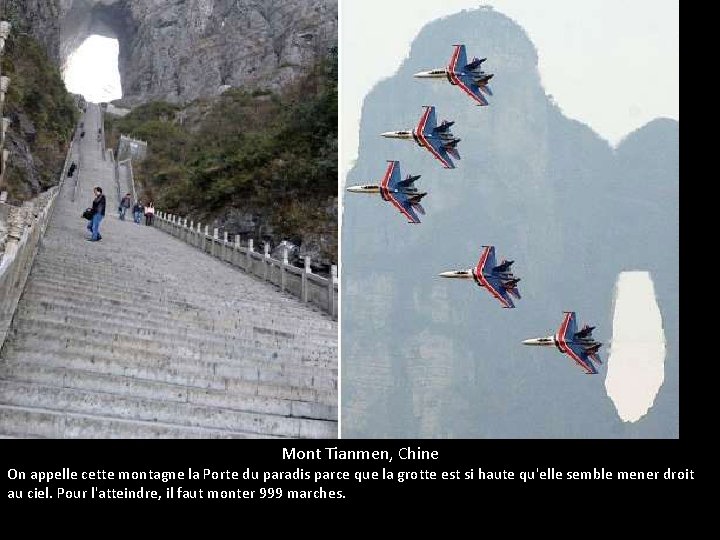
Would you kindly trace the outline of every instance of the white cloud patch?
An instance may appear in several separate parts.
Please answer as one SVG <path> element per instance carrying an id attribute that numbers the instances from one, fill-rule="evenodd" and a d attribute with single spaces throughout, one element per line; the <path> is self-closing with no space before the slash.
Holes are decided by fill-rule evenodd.
<path id="1" fill-rule="evenodd" d="M 666 353 L 665 338 L 660 310 L 657 304 L 653 283 L 649 273 L 641 271 L 621 272 L 617 279 L 613 326 L 613 334 L 605 384 L 608 395 L 614 404 L 621 419 L 627 422 L 636 422 L 648 413 L 664 381 L 664 364 Z"/>

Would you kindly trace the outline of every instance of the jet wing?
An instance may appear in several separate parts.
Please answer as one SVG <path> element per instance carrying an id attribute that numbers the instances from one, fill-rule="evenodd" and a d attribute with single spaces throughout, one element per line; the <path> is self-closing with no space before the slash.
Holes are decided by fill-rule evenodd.
<path id="1" fill-rule="evenodd" d="M 381 193 L 382 198 L 389 202 L 407 218 L 409 223 L 420 223 L 420 219 L 408 199 L 407 195 L 393 192 L 401 181 L 399 161 L 389 161 L 388 167 L 380 185 Z"/>
<path id="2" fill-rule="evenodd" d="M 448 66 L 447 71 L 452 72 L 461 71 L 468 64 L 467 60 L 466 49 L 465 45 L 461 44 L 456 44 L 450 59 Z M 458 65 L 460 68 L 458 71 Z"/>
<path id="3" fill-rule="evenodd" d="M 496 266 L 495 255 L 495 250 L 493 246 L 486 246 L 481 254 L 480 259 L 473 271 L 474 278 L 479 285 L 487 289 L 493 297 L 497 299 L 506 308 L 515 308 L 514 304 L 509 294 L 502 286 L 502 281 L 497 277 L 491 275 L 490 269 Z"/>
<path id="4" fill-rule="evenodd" d="M 419 135 L 429 136 L 433 135 L 435 128 L 437 127 L 437 123 L 435 111 L 435 106 L 425 106 L 424 108 L 425 110 L 417 126 L 416 130 Z"/>
<path id="5" fill-rule="evenodd" d="M 566 312 L 563 320 L 556 335 L 556 339 L 559 349 L 579 365 L 588 374 L 598 374 L 597 370 L 582 346 L 573 341 L 573 337 L 577 330 L 576 318 L 574 312 Z"/>
<path id="6" fill-rule="evenodd" d="M 447 71 L 452 83 L 456 85 L 481 106 L 487 106 L 489 103 L 481 92 L 480 87 L 476 85 L 472 77 L 468 74 L 464 72 L 464 68 L 467 64 L 467 60 L 464 45 L 455 45 L 455 49 L 451 58 Z"/>
<path id="7" fill-rule="evenodd" d="M 431 106 L 426 106 L 423 114 L 419 122 L 415 131 L 418 140 L 421 145 L 433 154 L 434 157 L 440 161 L 445 168 L 453 168 L 455 167 L 447 151 L 444 147 L 439 137 L 435 135 L 434 130 L 437 125 L 435 113 L 435 108 Z"/>

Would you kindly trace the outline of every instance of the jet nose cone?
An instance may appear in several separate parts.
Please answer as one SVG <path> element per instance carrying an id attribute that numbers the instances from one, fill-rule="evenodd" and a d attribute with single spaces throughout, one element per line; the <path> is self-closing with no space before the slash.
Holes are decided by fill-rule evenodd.
<path id="1" fill-rule="evenodd" d="M 389 131 L 391 132 L 385 132 L 381 133 L 381 136 L 388 138 L 397 138 L 399 137 L 399 133 L 394 131 Z"/>
<path id="2" fill-rule="evenodd" d="M 470 273 L 466 270 L 464 271 L 448 271 L 438 274 L 439 277 L 450 278 L 468 278 L 470 277 Z"/>
<path id="3" fill-rule="evenodd" d="M 413 77 L 418 78 L 426 78 L 430 76 L 430 73 L 427 71 L 423 71 L 414 74 Z"/>
<path id="4" fill-rule="evenodd" d="M 360 186 L 353 186 L 345 188 L 347 189 L 345 190 L 352 193 L 358 193 L 362 191 Z"/>
<path id="5" fill-rule="evenodd" d="M 545 338 L 527 339 L 523 341 L 522 340 L 522 344 L 532 346 L 547 346 L 553 344 L 553 339 L 549 338 Z"/>

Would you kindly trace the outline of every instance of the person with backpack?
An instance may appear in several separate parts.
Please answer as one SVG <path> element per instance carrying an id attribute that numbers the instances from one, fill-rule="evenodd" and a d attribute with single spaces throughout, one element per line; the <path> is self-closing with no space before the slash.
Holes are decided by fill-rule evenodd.
<path id="1" fill-rule="evenodd" d="M 105 215 L 106 205 L 106 199 L 100 186 L 94 188 L 95 199 L 93 201 L 91 210 L 92 216 L 88 224 L 88 229 L 92 235 L 88 240 L 91 241 L 98 241 L 102 239 L 100 232 L 100 224 Z"/>

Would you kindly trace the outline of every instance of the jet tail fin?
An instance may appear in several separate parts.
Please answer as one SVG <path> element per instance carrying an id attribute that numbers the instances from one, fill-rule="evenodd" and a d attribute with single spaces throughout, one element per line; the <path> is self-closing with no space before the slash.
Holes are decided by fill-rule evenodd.
<path id="1" fill-rule="evenodd" d="M 508 293 L 515 297 L 517 299 L 521 299 L 521 296 L 517 287 L 510 287 L 512 288 L 507 288 Z"/>
<path id="2" fill-rule="evenodd" d="M 425 210 L 420 202 L 428 193 L 418 193 L 408 197 L 408 203 L 416 210 L 421 214 L 425 216 Z"/>

